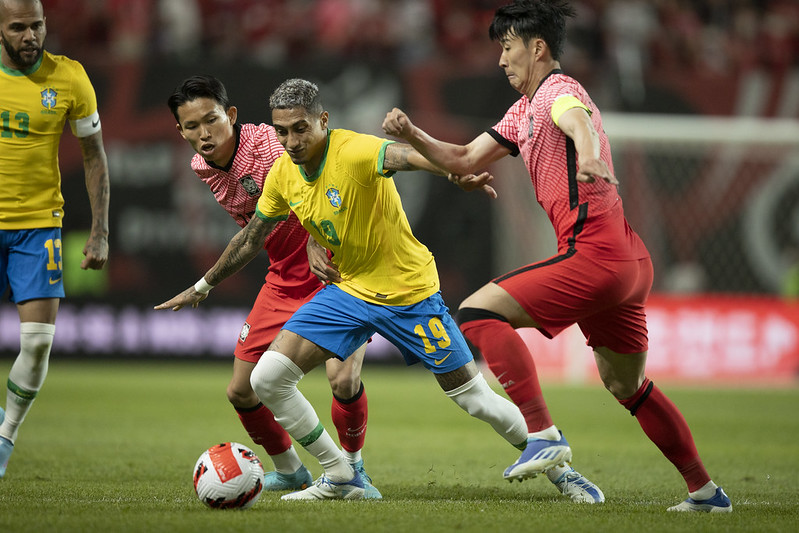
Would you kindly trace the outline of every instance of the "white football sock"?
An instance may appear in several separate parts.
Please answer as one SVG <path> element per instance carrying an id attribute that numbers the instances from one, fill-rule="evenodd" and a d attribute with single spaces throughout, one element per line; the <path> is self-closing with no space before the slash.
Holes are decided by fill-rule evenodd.
<path id="1" fill-rule="evenodd" d="M 24 420 L 46 377 L 49 365 L 49 356 L 51 349 L 56 325 L 46 323 L 28 322 L 21 322 L 20 327 L 20 352 L 15 360 L 9 373 L 5 419 L 0 428 L 0 436 L 4 437 L 13 443 L 17 437 L 18 429 Z"/>
<path id="2" fill-rule="evenodd" d="M 553 425 L 537 432 L 528 433 L 528 437 L 537 439 L 541 439 L 553 441 L 557 441 L 561 439 L 561 436 L 559 431 L 555 425 Z"/>
<path id="3" fill-rule="evenodd" d="M 283 474 L 294 474 L 303 464 L 295 448 L 291 445 L 287 450 L 279 454 L 269 456 L 275 466 L 275 470 Z"/>
<path id="4" fill-rule="evenodd" d="M 526 442 L 527 436 L 526 424 L 520 411 L 513 403 L 493 391 L 487 383 L 482 374 L 478 373 L 475 377 L 466 383 L 446 393 L 451 399 L 469 414 L 490 424 L 496 432 L 517 448 L 522 443 Z"/>
<path id="5" fill-rule="evenodd" d="M 718 487 L 712 480 L 696 491 L 689 492 L 689 496 L 693 499 L 698 501 L 705 500 L 712 498 L 715 494 Z"/>
<path id="6" fill-rule="evenodd" d="M 264 353 L 250 375 L 251 386 L 261 400 L 273 414 L 277 422 L 299 443 L 310 453 L 316 457 L 330 478 L 335 481 L 349 481 L 353 477 L 352 469 L 346 461 L 341 451 L 321 424 L 312 406 L 297 388 L 298 381 L 305 375 L 301 369 L 286 356 L 278 352 L 270 350 Z"/>

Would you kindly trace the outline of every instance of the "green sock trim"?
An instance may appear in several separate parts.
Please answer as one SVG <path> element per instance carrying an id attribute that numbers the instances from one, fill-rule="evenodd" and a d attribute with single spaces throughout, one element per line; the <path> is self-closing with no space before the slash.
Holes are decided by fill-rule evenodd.
<path id="1" fill-rule="evenodd" d="M 14 394 L 24 400 L 33 400 L 37 397 L 38 391 L 32 391 L 24 389 L 12 382 L 10 377 L 7 382 L 7 388 Z"/>
<path id="2" fill-rule="evenodd" d="M 298 439 L 298 442 L 301 446 L 306 447 L 316 441 L 321 435 L 324 431 L 324 427 L 322 425 L 320 421 L 314 430 L 302 439 Z"/>
<path id="3" fill-rule="evenodd" d="M 526 449 L 527 443 L 527 439 L 525 439 L 525 440 L 518 444 L 517 444 L 513 446 L 519 450 L 523 451 Z"/>

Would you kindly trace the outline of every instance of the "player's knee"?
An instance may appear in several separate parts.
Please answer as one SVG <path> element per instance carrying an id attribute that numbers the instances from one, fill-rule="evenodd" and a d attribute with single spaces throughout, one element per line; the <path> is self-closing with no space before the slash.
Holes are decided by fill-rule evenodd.
<path id="1" fill-rule="evenodd" d="M 263 402 L 267 404 L 273 400 L 279 400 L 296 388 L 296 384 L 302 376 L 302 372 L 284 355 L 273 351 L 267 351 L 263 355 L 250 374 L 250 385 L 252 389 Z"/>
<path id="2" fill-rule="evenodd" d="M 342 372 L 335 373 L 335 375 L 329 376 L 329 380 L 332 393 L 338 398 L 346 400 L 352 398 L 360 391 L 361 385 L 360 376 L 351 374 L 348 372 Z"/>
<path id="3" fill-rule="evenodd" d="M 253 405 L 259 401 L 258 397 L 251 387 L 249 381 L 244 384 L 231 381 L 226 390 L 226 395 L 229 402 L 236 407 L 248 407 Z"/>
<path id="4" fill-rule="evenodd" d="M 491 392 L 481 373 L 473 378 L 463 385 L 446 393 L 455 403 L 470 415 L 479 419 L 483 419 L 487 415 L 489 408 Z"/>

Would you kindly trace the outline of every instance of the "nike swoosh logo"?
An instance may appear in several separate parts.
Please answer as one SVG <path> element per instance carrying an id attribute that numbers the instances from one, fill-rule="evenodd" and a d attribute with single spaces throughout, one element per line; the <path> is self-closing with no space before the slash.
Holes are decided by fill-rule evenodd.
<path id="1" fill-rule="evenodd" d="M 99 117 L 96 121 L 92 121 L 92 128 L 96 128 L 99 124 L 100 122 Z"/>
<path id="2" fill-rule="evenodd" d="M 302 203 L 302 200 L 298 200 L 300 201 L 292 202 L 290 200 L 289 205 L 290 207 L 294 207 Z"/>
<path id="3" fill-rule="evenodd" d="M 52 285 L 53 285 L 59 282 L 63 278 L 59 277 L 55 279 L 50 278 L 49 280 L 49 284 Z"/>
<path id="4" fill-rule="evenodd" d="M 435 358 L 434 363 L 436 366 L 440 366 L 451 354 L 451 352 L 444 357 L 440 359 L 436 359 Z"/>

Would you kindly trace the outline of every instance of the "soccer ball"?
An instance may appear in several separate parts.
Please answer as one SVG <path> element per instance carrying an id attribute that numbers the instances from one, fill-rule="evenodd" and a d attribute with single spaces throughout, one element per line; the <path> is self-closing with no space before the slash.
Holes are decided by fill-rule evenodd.
<path id="1" fill-rule="evenodd" d="M 263 488 L 264 472 L 262 464 L 254 452 L 248 447 L 236 442 L 227 442 L 211 447 L 200 456 L 195 465 L 193 479 L 195 491 L 199 499 L 211 508 L 220 509 L 248 509 L 259 499 Z"/>

